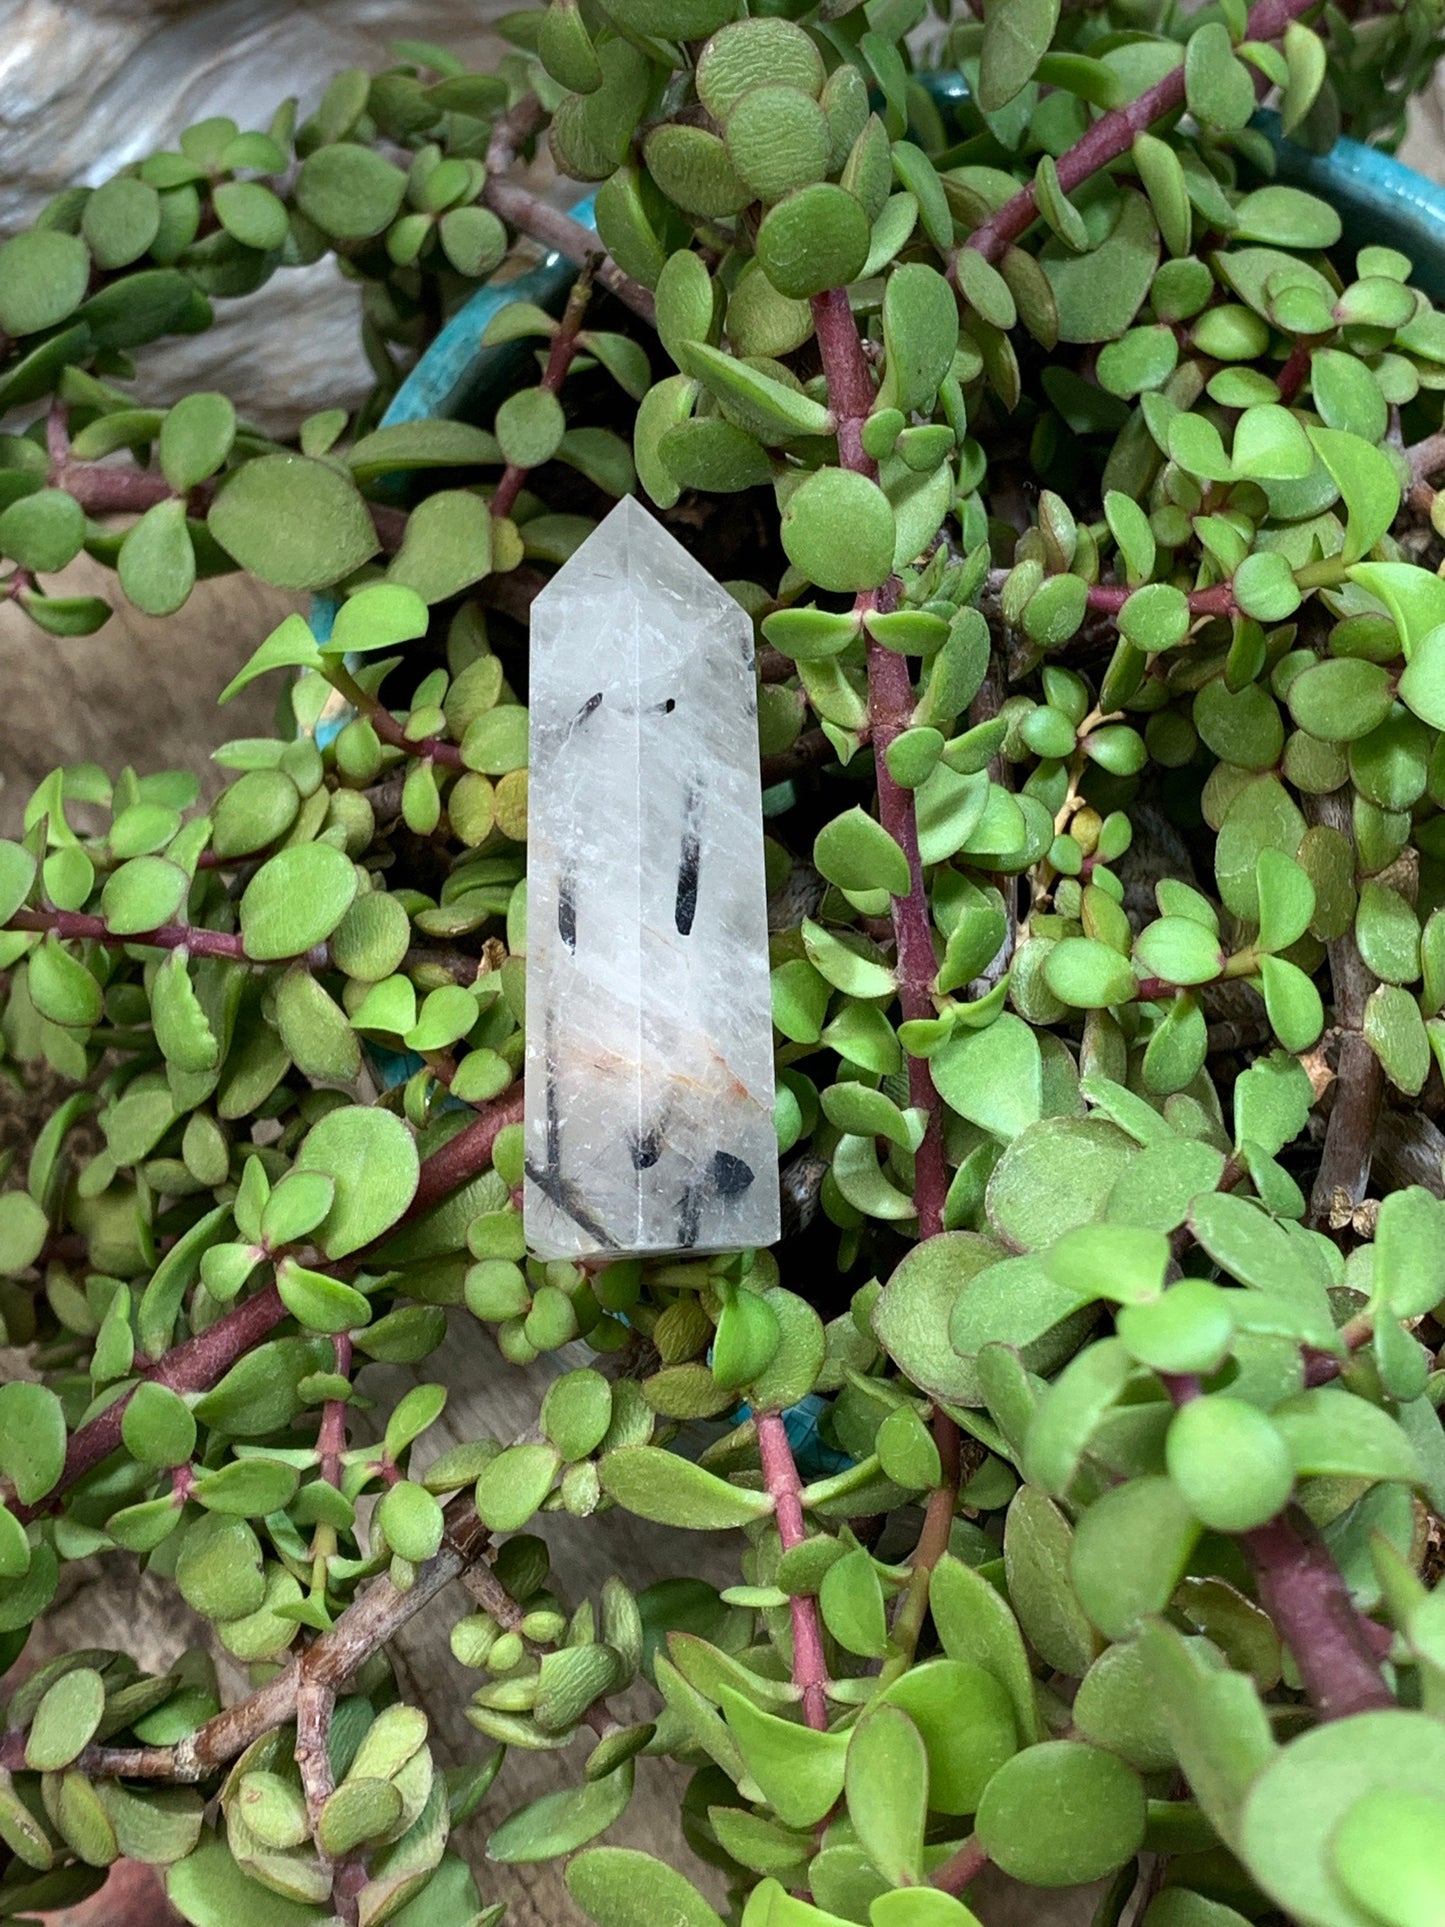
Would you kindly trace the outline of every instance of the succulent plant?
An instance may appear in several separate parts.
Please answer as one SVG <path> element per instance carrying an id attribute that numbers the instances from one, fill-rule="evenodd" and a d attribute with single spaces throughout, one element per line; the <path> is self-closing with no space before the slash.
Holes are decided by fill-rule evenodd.
<path id="1" fill-rule="evenodd" d="M 565 1856 L 572 1900 L 597 1927 L 966 1927 L 981 1873 L 1049 1892 L 1101 1880 L 1100 1926 L 1424 1927 L 1438 1921 L 1445 1812 L 1445 1618 L 1441 1611 L 1445 1261 L 1440 1068 L 1445 1065 L 1445 519 L 1429 480 L 1444 470 L 1445 320 L 1385 238 L 1349 252 L 1330 203 L 1282 181 L 1256 106 L 1275 95 L 1288 137 L 1324 152 L 1340 130 L 1390 143 L 1442 44 L 1438 0 L 1369 7 L 996 0 L 918 43 L 923 0 L 738 13 L 736 0 L 555 0 L 502 22 L 509 50 L 487 74 L 419 41 L 257 132 L 209 119 L 98 187 L 69 189 L 0 250 L 0 588 L 64 647 L 104 625 L 109 603 L 49 581 L 85 550 L 145 612 L 181 612 L 197 577 L 235 569 L 328 598 L 329 622 L 286 617 L 221 694 L 275 671 L 278 732 L 218 750 L 225 786 L 206 810 L 195 773 L 57 768 L 0 850 L 0 1029 L 7 1075 L 43 1089 L 43 1122 L 0 1193 L 0 1317 L 30 1372 L 0 1386 L 0 1657 L 14 1666 L 71 1560 L 139 1553 L 254 1671 L 252 1692 L 224 1708 L 205 1649 L 151 1677 L 122 1652 L 72 1652 L 11 1692 L 0 1750 L 0 1916 L 30 1915 L 93 1892 L 118 1855 L 156 1862 L 187 1921 L 465 1927 L 501 1916 L 451 1836 L 507 1778 L 507 1748 L 566 1751 L 565 1784 L 495 1822 L 492 1863 Z M 520 1205 L 529 602 L 613 500 L 637 488 L 756 620 L 786 1238 L 776 1251 L 578 1266 L 528 1257 Z M 375 396 L 273 444 L 213 392 L 145 404 L 163 342 L 328 250 L 359 287 Z M 578 264 L 566 309 L 504 304 L 485 419 L 382 421 L 409 366 L 478 283 L 542 245 Z M 573 1593 L 532 1522 L 608 1510 L 737 1538 L 736 1578 Z M 563 1350 L 528 1433 L 432 1447 L 447 1394 L 423 1376 L 451 1313 L 485 1323 L 513 1367 Z M 453 1613 L 477 1755 L 443 1769 L 387 1655 L 417 1612 Z M 683 1763 L 682 1828 L 715 1885 L 599 1839 L 628 1806 L 639 1754 Z M 367 1394 L 372 1361 L 422 1365 L 423 1381 L 385 1412 Z M 548 167 L 597 186 L 594 232 L 546 192 Z"/>

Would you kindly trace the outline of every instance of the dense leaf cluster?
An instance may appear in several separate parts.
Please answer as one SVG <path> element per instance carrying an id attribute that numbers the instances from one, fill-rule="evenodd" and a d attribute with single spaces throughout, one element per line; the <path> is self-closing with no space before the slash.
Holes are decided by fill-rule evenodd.
<path id="1" fill-rule="evenodd" d="M 16 1662 L 69 1562 L 126 1549 L 169 1578 L 256 1687 L 226 1709 L 204 1651 L 151 1678 L 122 1653 L 69 1653 L 12 1692 L 0 1744 L 0 1916 L 65 1905 L 123 1854 L 157 1863 L 190 1922 L 495 1922 L 450 1835 L 506 1777 L 505 1751 L 585 1748 L 566 1784 L 492 1827 L 492 1861 L 535 1861 L 587 1849 L 627 1808 L 640 1753 L 684 1764 L 683 1827 L 742 1927 L 967 1927 L 980 1873 L 1048 1890 L 1103 1879 L 1100 1925 L 1422 1927 L 1437 1920 L 1445 1794 L 1444 1437 L 1445 1151 L 1445 609 L 1437 503 L 1445 321 L 1386 236 L 1350 254 L 1331 205 L 1281 181 L 1257 101 L 1274 89 L 1286 131 L 1322 150 L 1341 128 L 1388 138 L 1439 49 L 1434 0 L 1381 9 L 1005 0 L 947 25 L 946 72 L 915 63 L 921 0 L 739 15 L 733 0 L 559 0 L 504 22 L 511 50 L 489 75 L 419 42 L 258 133 L 210 120 L 0 246 L 0 586 L 57 638 L 91 634 L 109 606 L 48 582 L 85 550 L 149 613 L 179 611 L 198 576 L 236 568 L 328 600 L 269 635 L 222 695 L 281 670 L 283 729 L 216 752 L 227 783 L 204 812 L 193 775 L 57 769 L 0 850 L 0 1030 L 7 1070 L 63 1090 L 0 1198 L 0 1315 L 35 1376 L 0 1387 L 0 1657 Z M 528 1257 L 522 1215 L 528 603 L 614 499 L 640 486 L 757 618 L 781 1150 L 795 1221 L 778 1251 L 578 1267 Z M 359 282 L 378 390 L 359 420 L 329 410 L 273 445 L 216 393 L 145 406 L 146 350 L 329 248 Z M 487 420 L 383 421 L 407 362 L 478 281 L 538 241 L 584 268 L 562 315 L 518 299 L 490 324 Z M 440 1385 L 373 1412 L 366 1367 L 432 1358 L 451 1315 L 482 1321 L 516 1367 L 567 1347 L 527 1435 L 436 1446 Z M 574 1599 L 532 1523 L 607 1509 L 740 1538 L 739 1584 L 678 1579 Z M 386 1658 L 392 1634 L 458 1580 L 471 1596 L 451 1635 L 489 1751 L 443 1771 Z M 570 1893 L 597 1927 L 721 1927 L 714 1904 L 660 1860 L 603 1845 L 569 1861 Z M 543 147 L 565 176 L 597 183 L 596 238 L 523 179 Z"/>

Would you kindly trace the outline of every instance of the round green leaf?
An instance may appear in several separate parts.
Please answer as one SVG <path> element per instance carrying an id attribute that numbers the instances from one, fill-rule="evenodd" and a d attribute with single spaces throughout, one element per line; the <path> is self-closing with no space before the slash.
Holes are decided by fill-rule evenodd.
<path id="1" fill-rule="evenodd" d="M 782 295 L 804 300 L 836 286 L 845 286 L 858 275 L 867 259 L 871 236 L 867 214 L 854 196 L 838 185 L 820 182 L 797 189 L 769 211 L 758 230 L 756 256 L 773 287 Z"/>
<path id="2" fill-rule="evenodd" d="M 822 589 L 844 592 L 880 587 L 892 571 L 896 535 L 893 510 L 879 486 L 866 477 L 838 468 L 820 468 L 790 494 L 782 519 L 782 541 L 789 559 Z"/>
<path id="3" fill-rule="evenodd" d="M 270 961 L 302 955 L 324 941 L 342 920 L 355 897 L 358 885 L 355 867 L 343 853 L 330 844 L 297 844 L 276 854 L 255 873 L 242 896 L 239 912 L 241 933 L 247 956 L 257 961 Z"/>
<path id="4" fill-rule="evenodd" d="M 338 241 L 360 241 L 382 232 L 399 212 L 407 187 L 407 174 L 370 147 L 339 142 L 318 148 L 303 161 L 296 183 L 296 199 L 301 211 L 327 235 Z"/>
<path id="5" fill-rule="evenodd" d="M 233 559 L 264 581 L 291 590 L 313 590 L 332 585 L 366 562 L 380 546 L 368 511 L 353 483 L 329 464 L 292 454 L 277 454 L 248 461 L 228 476 L 207 517 L 210 532 Z"/>
<path id="6" fill-rule="evenodd" d="M 1028 1748 L 1004 1763 L 986 1786 L 976 1814 L 976 1834 L 993 1862 L 1011 1877 L 1039 1887 L 1068 1886 L 1099 1878 L 1130 1859 L 1144 1840 L 1145 1793 L 1136 1773 L 1113 1754 L 1073 1741 L 1052 1741 Z"/>
<path id="7" fill-rule="evenodd" d="M 85 516 L 78 503 L 61 489 L 43 489 L 12 502 L 0 515 L 0 555 L 6 555 L 26 570 L 50 572 L 64 568 L 78 554 L 85 537 Z"/>
<path id="8" fill-rule="evenodd" d="M 1165 1442 L 1168 1471 L 1199 1521 L 1217 1531 L 1245 1532 L 1266 1522 L 1283 1508 L 1293 1487 L 1294 1470 L 1290 1451 L 1263 1411 L 1241 1400 L 1218 1394 L 1195 1399 L 1175 1413 Z"/>
<path id="9" fill-rule="evenodd" d="M 140 1464 L 158 1467 L 182 1466 L 190 1458 L 195 1448 L 196 1424 L 186 1404 L 173 1390 L 156 1383 L 143 1381 L 133 1391 L 122 1418 L 122 1438 L 128 1452 Z"/>
<path id="10" fill-rule="evenodd" d="M 85 1666 L 64 1673 L 47 1691 L 35 1713 L 25 1744 L 25 1763 L 34 1772 L 54 1772 L 69 1765 L 93 1738 L 104 1714 L 105 1688 L 100 1674 Z"/>
<path id="11" fill-rule="evenodd" d="M 85 297 L 91 266 L 90 252 L 79 238 L 56 229 L 35 227 L 18 235 L 0 247 L 0 329 L 13 336 L 22 336 L 52 327 L 70 315 Z"/>
<path id="12" fill-rule="evenodd" d="M 393 1112 L 362 1106 L 346 1106 L 331 1112 L 312 1128 L 297 1151 L 297 1168 L 327 1173 L 336 1186 L 334 1204 L 315 1235 L 326 1256 L 334 1260 L 364 1247 L 395 1223 L 415 1196 L 420 1168 L 415 1142 L 405 1124 Z"/>

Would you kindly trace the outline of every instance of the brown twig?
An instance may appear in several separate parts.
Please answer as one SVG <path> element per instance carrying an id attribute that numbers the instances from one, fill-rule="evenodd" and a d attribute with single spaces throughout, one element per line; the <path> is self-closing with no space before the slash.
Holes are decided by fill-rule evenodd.
<path id="1" fill-rule="evenodd" d="M 964 1891 L 988 1864 L 989 1855 L 975 1835 L 970 1835 L 947 1861 L 936 1869 L 929 1882 L 932 1886 L 948 1894 L 957 1895 Z"/>
<path id="2" fill-rule="evenodd" d="M 379 1577 L 341 1614 L 331 1631 L 320 1636 L 279 1674 L 244 1700 L 222 1711 L 172 1747 L 119 1748 L 88 1746 L 72 1765 L 81 1772 L 114 1777 L 167 1780 L 183 1784 L 202 1783 L 263 1735 L 296 1716 L 303 1683 L 315 1695 L 336 1694 L 408 1621 L 481 1556 L 488 1538 L 469 1496 L 457 1496 L 446 1509 L 444 1537 L 437 1555 L 417 1566 L 414 1582 L 406 1592 L 399 1592 L 388 1576 Z M 0 1769 L 23 1770 L 25 1734 L 13 1731 L 0 1738 Z"/>
<path id="3" fill-rule="evenodd" d="M 488 148 L 483 203 L 513 228 L 527 234 L 580 267 L 595 261 L 595 278 L 644 321 L 655 327 L 655 303 L 651 291 L 625 273 L 609 255 L 600 252 L 596 233 L 555 208 L 524 187 L 506 177 L 522 144 L 539 128 L 546 115 L 535 95 L 527 95 L 496 123 Z"/>

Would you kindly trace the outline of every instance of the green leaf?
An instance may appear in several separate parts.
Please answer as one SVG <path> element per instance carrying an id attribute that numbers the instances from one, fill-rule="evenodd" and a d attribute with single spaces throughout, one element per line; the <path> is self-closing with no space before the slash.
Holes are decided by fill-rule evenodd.
<path id="1" fill-rule="evenodd" d="M 1436 728 L 1445 727 L 1445 625 L 1440 625 L 1426 632 L 1417 642 L 1398 684 L 1398 696 L 1420 719 Z M 1382 668 L 1376 671 L 1383 678 L 1387 677 Z"/>
<path id="2" fill-rule="evenodd" d="M 719 1530 L 743 1525 L 772 1511 L 772 1499 L 766 1494 L 735 1487 L 701 1467 L 666 1450 L 648 1445 L 624 1446 L 605 1455 L 600 1466 L 603 1488 L 613 1500 L 641 1518 L 697 1530 Z"/>
<path id="3" fill-rule="evenodd" d="M 1108 1639 L 1130 1638 L 1145 1615 L 1163 1612 L 1182 1576 L 1201 1530 L 1182 1495 L 1168 1478 L 1148 1475 L 1111 1488 L 1084 1511 L 1075 1531 L 1070 1568 L 1073 1586 L 1087 1615 Z"/>
<path id="4" fill-rule="evenodd" d="M 27 570 L 51 572 L 65 568 L 78 554 L 85 537 L 85 518 L 77 502 L 61 489 L 43 489 L 15 500 L 0 513 L 0 552 Z"/>
<path id="5" fill-rule="evenodd" d="M 49 1221 L 45 1212 L 25 1191 L 10 1191 L 0 1195 L 0 1274 L 14 1276 L 27 1271 L 40 1255 L 49 1234 Z"/>
<path id="6" fill-rule="evenodd" d="M 1418 1481 L 1420 1469 L 1414 1448 L 1396 1421 L 1380 1408 L 1337 1387 L 1325 1386 L 1306 1391 L 1276 1407 L 1271 1417 L 1290 1454 L 1296 1471 L 1301 1475 Z"/>
<path id="7" fill-rule="evenodd" d="M 634 1765 L 628 1760 L 613 1772 L 598 1780 L 548 1793 L 512 1813 L 492 1832 L 487 1844 L 487 1859 L 505 1864 L 528 1864 L 570 1853 L 605 1831 L 623 1814 L 631 1797 L 634 1780 Z"/>
<path id="8" fill-rule="evenodd" d="M 426 635 L 429 617 L 424 599 L 414 588 L 390 581 L 370 584 L 345 599 L 338 608 L 323 653 L 327 655 L 363 654 L 390 648 Z"/>
<path id="9" fill-rule="evenodd" d="M 367 1246 L 400 1219 L 416 1193 L 421 1168 L 413 1136 L 401 1119 L 389 1111 L 365 1106 L 347 1106 L 331 1111 L 310 1130 L 296 1153 L 297 1169 L 326 1173 L 335 1184 L 335 1199 L 316 1236 L 326 1257 L 335 1260 Z"/>
<path id="10" fill-rule="evenodd" d="M 1060 340 L 1067 343 L 1106 342 L 1117 338 L 1129 327 L 1146 297 L 1158 262 L 1159 236 L 1149 204 L 1143 196 L 1124 189 L 1119 195 L 1119 212 L 1111 231 L 1090 253 L 1075 255 L 1058 242 L 1047 242 L 1039 260 L 1058 304 Z"/>
<path id="11" fill-rule="evenodd" d="M 1216 1531 L 1241 1533 L 1263 1524 L 1284 1508 L 1293 1487 L 1294 1467 L 1286 1441 L 1264 1412 L 1242 1400 L 1219 1394 L 1195 1399 L 1175 1413 L 1165 1443 L 1169 1475 L 1200 1523 Z"/>
<path id="12" fill-rule="evenodd" d="M 46 1692 L 35 1713 L 25 1744 L 25 1764 L 35 1772 L 53 1772 L 68 1766 L 94 1737 L 104 1713 L 106 1688 L 100 1674 L 85 1666 L 64 1673 Z"/>
<path id="13" fill-rule="evenodd" d="M 925 263 L 906 263 L 893 269 L 885 282 L 882 315 L 886 356 L 884 378 L 877 405 L 895 407 L 907 414 L 916 409 L 928 409 L 952 363 L 958 340 L 957 308 L 953 291 L 943 276 Z"/>
<path id="14" fill-rule="evenodd" d="M 842 1732 L 819 1732 L 761 1709 L 729 1685 L 717 1688 L 719 1700 L 749 1772 L 781 1821 L 788 1826 L 809 1826 L 822 1819 L 843 1792 L 849 1736 Z"/>
<path id="15" fill-rule="evenodd" d="M 849 1814 L 868 1859 L 892 1886 L 915 1885 L 922 1880 L 925 1824 L 929 1802 L 929 1762 L 923 1739 L 912 1719 L 899 1706 L 883 1704 L 869 1711 L 854 1730 L 847 1752 L 845 1782 Z"/>
<path id="16" fill-rule="evenodd" d="M 364 1295 L 338 1280 L 300 1265 L 294 1258 L 286 1256 L 277 1267 L 276 1281 L 279 1294 L 288 1311 L 307 1329 L 330 1334 L 348 1331 L 369 1321 L 370 1306 Z"/>
<path id="17" fill-rule="evenodd" d="M 116 564 L 120 583 L 130 601 L 145 613 L 155 616 L 171 615 L 186 602 L 197 576 L 195 555 L 182 500 L 155 503 L 127 533 Z"/>
<path id="18" fill-rule="evenodd" d="M 208 514 L 208 530 L 240 566 L 275 586 L 295 590 L 315 590 L 335 584 L 374 555 L 380 545 L 367 508 L 355 486 L 331 464 L 292 454 L 267 455 L 244 463 L 228 476 Z"/>
<path id="19" fill-rule="evenodd" d="M 993 1024 L 980 1031 L 956 1033 L 930 1060 L 935 1084 L 947 1104 L 962 1116 L 1005 1141 L 1014 1138 L 1042 1115 L 1042 1060 L 1037 1040 L 1030 1026 L 1010 1012 L 1002 1012 Z"/>
<path id="20" fill-rule="evenodd" d="M 910 886 L 909 864 L 903 850 L 881 824 L 857 806 L 829 822 L 815 840 L 813 861 L 821 874 L 829 881 L 848 891 L 886 890 L 893 896 L 907 896 Z"/>
<path id="21" fill-rule="evenodd" d="M 59 1399 L 49 1388 L 26 1381 L 13 1381 L 0 1387 L 0 1470 L 9 1478 L 22 1505 L 34 1505 L 52 1489 L 63 1472 L 66 1453 L 66 1425 Z"/>
<path id="22" fill-rule="evenodd" d="M 1348 519 L 1342 558 L 1353 565 L 1370 552 L 1392 524 L 1399 509 L 1401 487 L 1398 473 L 1386 453 L 1358 436 L 1339 429 L 1318 427 L 1308 430 L 1310 440 L 1338 486 L 1347 509 Z"/>
<path id="23" fill-rule="evenodd" d="M 403 1480 L 387 1488 L 379 1503 L 377 1517 L 382 1532 L 393 1551 L 414 1565 L 435 1556 L 445 1527 L 441 1507 L 433 1495 L 421 1486 Z"/>
<path id="24" fill-rule="evenodd" d="M 207 1829 L 197 1850 L 166 1869 L 166 1893 L 172 1905 L 192 1927 L 233 1927 L 242 1919 L 250 1927 L 315 1927 L 324 1918 L 319 1909 L 285 1897 L 260 1885 L 237 1865 L 223 1839 Z"/>
<path id="25" fill-rule="evenodd" d="M 722 1927 L 722 1922 L 696 1889 L 680 1874 L 648 1854 L 628 1849 L 599 1847 L 577 1857 L 566 1867 L 565 1880 L 570 1896 L 597 1927 L 677 1927 Z"/>
<path id="26" fill-rule="evenodd" d="M 1051 1741 L 1029 1748 L 1004 1763 L 984 1791 L 975 1822 L 977 1837 L 994 1863 L 1013 1878 L 1044 1887 L 1070 1886 L 1101 1877 L 1130 1859 L 1144 1840 L 1145 1798 L 1138 1776 L 1115 1755 L 1077 1741 Z"/>
<path id="27" fill-rule="evenodd" d="M 798 188 L 768 211 L 758 231 L 755 244 L 757 257 L 769 281 L 780 294 L 801 300 L 851 282 L 861 270 L 869 254 L 870 236 L 868 217 L 858 200 L 843 188 L 825 181 Z"/>
<path id="28" fill-rule="evenodd" d="M 1060 11 L 1059 0 L 988 0 L 981 48 L 978 101 L 984 113 L 997 112 L 1017 96 L 1028 83 L 1051 44 Z"/>
<path id="29" fill-rule="evenodd" d="M 837 591 L 855 591 L 879 587 L 892 571 L 896 531 L 893 510 L 879 486 L 866 477 L 838 468 L 821 468 L 791 493 L 783 512 L 782 541 L 790 561 L 821 588 Z"/>
<path id="30" fill-rule="evenodd" d="M 1251 1787 L 1242 1812 L 1239 1847 L 1248 1872 L 1281 1907 L 1321 1927 L 1371 1927 L 1391 1914 L 1380 1911 L 1372 1882 L 1368 1907 L 1354 1897 L 1366 1870 L 1355 1862 L 1353 1878 L 1342 1886 L 1338 1873 L 1337 1849 L 1352 1810 L 1369 1795 L 1386 1792 L 1398 1799 L 1415 1795 L 1436 1803 L 1445 1777 L 1445 1736 L 1438 1722 L 1417 1711 L 1393 1709 L 1367 1712 L 1310 1730 L 1276 1753 Z"/>
<path id="31" fill-rule="evenodd" d="M 1044 963 L 1043 976 L 1050 989 L 1063 1003 L 1079 1009 L 1100 1009 L 1134 1000 L 1138 983 L 1127 959 L 1098 938 L 1064 938 L 1052 947 Z"/>
<path id="32" fill-rule="evenodd" d="M 244 246 L 268 253 L 283 246 L 288 234 L 289 221 L 285 204 L 273 191 L 258 181 L 228 181 L 217 184 L 212 191 L 212 204 L 224 230 Z"/>
<path id="33" fill-rule="evenodd" d="M 339 924 L 354 899 L 358 886 L 356 870 L 347 857 L 331 844 L 296 844 L 269 858 L 248 882 L 239 907 L 240 930 L 247 956 L 256 961 L 271 961 L 300 956 L 323 942 Z"/>
<path id="34" fill-rule="evenodd" d="M 178 1394 L 162 1384 L 144 1381 L 135 1387 L 122 1416 L 122 1438 L 128 1452 L 140 1464 L 164 1468 L 186 1464 L 195 1449 L 196 1423 L 190 1411 Z"/>
<path id="35" fill-rule="evenodd" d="M 381 233 L 399 213 L 407 185 L 406 173 L 372 149 L 341 140 L 314 150 L 303 162 L 296 183 L 296 202 L 302 212 L 333 240 L 345 242 L 364 240 Z"/>
<path id="36" fill-rule="evenodd" d="M 200 391 L 183 397 L 167 412 L 161 424 L 157 450 L 162 471 L 172 488 L 183 495 L 217 471 L 229 455 L 236 435 L 236 415 L 234 405 L 225 394 Z"/>
<path id="37" fill-rule="evenodd" d="M 320 668 L 322 661 L 321 653 L 309 625 L 299 614 L 288 615 L 257 649 L 244 667 L 225 687 L 218 698 L 220 704 L 226 703 L 259 676 L 275 668 Z"/>
<path id="38" fill-rule="evenodd" d="M 1347 1812 L 1333 1838 L 1333 1864 L 1338 1880 L 1361 1906 L 1393 1927 L 1427 1927 L 1432 1913 L 1438 1911 L 1438 1843 L 1445 1828 L 1445 1800 L 1437 1794 L 1382 1787 L 1361 1796 Z"/>
<path id="39" fill-rule="evenodd" d="M 346 458 L 358 482 L 366 483 L 386 474 L 416 469 L 497 465 L 502 458 L 494 435 L 467 422 L 429 419 L 395 423 L 376 429 L 356 442 Z"/>
<path id="40" fill-rule="evenodd" d="M 1349 578 L 1382 602 L 1395 622 L 1404 654 L 1409 658 L 1422 638 L 1445 621 L 1445 580 L 1426 569 L 1405 562 L 1365 562 L 1356 564 L 1347 571 Z"/>
<path id="41" fill-rule="evenodd" d="M 1217 20 L 1194 30 L 1187 41 L 1185 55 L 1185 88 L 1189 111 L 1199 120 L 1226 131 L 1244 127 L 1255 109 L 1255 92 L 1249 70 L 1234 56 L 1228 29 Z"/>
<path id="42" fill-rule="evenodd" d="M 1318 990 L 1305 972 L 1283 958 L 1268 956 L 1261 959 L 1260 972 L 1266 1008 L 1274 1034 L 1285 1049 L 1297 1054 L 1310 1048 L 1318 1039 L 1324 1024 L 1324 1009 Z"/>
<path id="43" fill-rule="evenodd" d="M 477 1482 L 476 1497 L 479 1515 L 493 1531 L 515 1531 L 532 1518 L 551 1487 L 560 1466 L 560 1455 L 551 1444 L 525 1444 L 508 1447 L 484 1468 Z"/>
<path id="44" fill-rule="evenodd" d="M 822 1580 L 818 1601 L 828 1630 L 846 1650 L 864 1657 L 880 1657 L 887 1651 L 888 1639 L 884 1599 L 877 1570 L 869 1553 L 861 1547 L 845 1553 L 829 1567 Z"/>
<path id="45" fill-rule="evenodd" d="M 0 329 L 15 337 L 50 329 L 70 315 L 85 297 L 92 261 L 83 241 L 58 229 L 35 227 L 13 237 L 0 248 Z"/>

